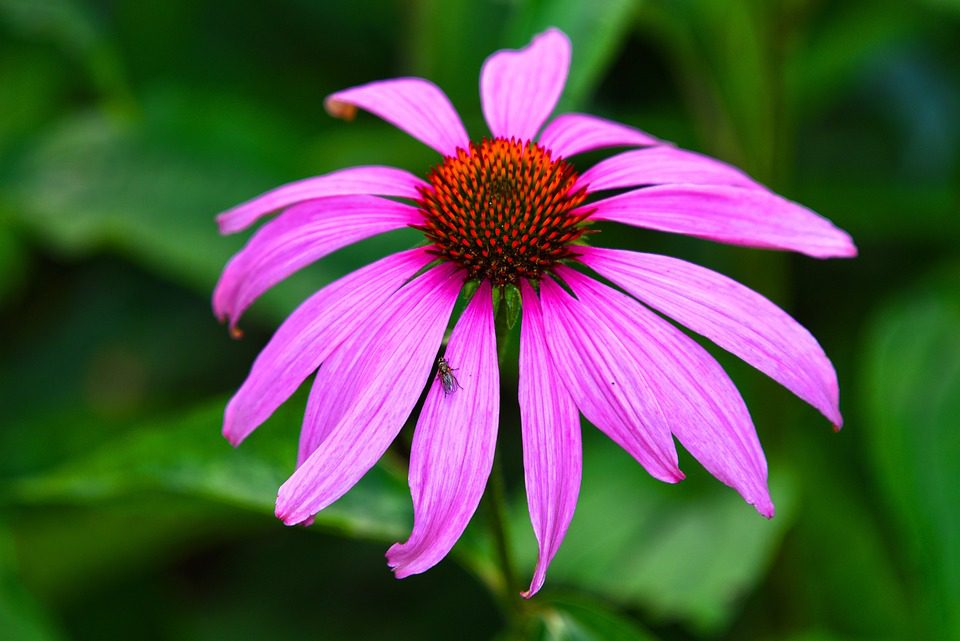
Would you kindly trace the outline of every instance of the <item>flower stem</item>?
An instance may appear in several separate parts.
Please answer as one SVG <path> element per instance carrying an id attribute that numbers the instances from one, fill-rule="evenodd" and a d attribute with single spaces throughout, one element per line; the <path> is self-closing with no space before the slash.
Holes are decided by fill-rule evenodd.
<path id="1" fill-rule="evenodd" d="M 499 568 L 502 582 L 501 586 L 502 590 L 501 596 L 506 616 L 515 621 L 521 613 L 521 602 L 518 596 L 520 586 L 511 554 L 507 512 L 506 487 L 502 464 L 501 448 L 497 447 L 486 494 L 487 509 L 496 562 Z M 498 350 L 498 365 L 502 373 L 511 333 L 508 320 L 507 303 L 501 298 L 495 321 Z"/>
<path id="2" fill-rule="evenodd" d="M 507 518 L 505 484 L 499 456 L 495 456 L 487 493 L 487 503 L 490 528 L 493 540 L 494 550 L 501 575 L 503 591 L 502 596 L 507 614 L 511 617 L 515 617 L 520 611 L 520 602 L 518 596 L 519 584 L 509 545 L 510 541 Z"/>

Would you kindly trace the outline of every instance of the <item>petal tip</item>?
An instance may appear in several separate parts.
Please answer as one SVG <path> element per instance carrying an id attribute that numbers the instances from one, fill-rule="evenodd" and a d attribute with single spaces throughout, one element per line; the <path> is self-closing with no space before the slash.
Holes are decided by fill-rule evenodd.
<path id="1" fill-rule="evenodd" d="M 392 545 L 385 554 L 388 566 L 397 580 L 403 579 L 420 572 L 411 567 L 410 559 L 405 557 L 405 544 L 399 542 Z"/>
<path id="2" fill-rule="evenodd" d="M 833 431 L 836 433 L 841 431 L 844 423 L 844 420 L 838 408 L 835 404 L 826 412 L 824 412 L 825 417 L 830 421 Z"/>
<path id="3" fill-rule="evenodd" d="M 240 231 L 233 222 L 233 218 L 230 214 L 230 210 L 219 214 L 215 217 L 215 221 L 218 227 L 218 230 L 221 235 L 228 235 Z"/>
<path id="4" fill-rule="evenodd" d="M 221 433 L 231 446 L 235 448 L 239 446 L 244 441 L 244 436 L 241 431 L 237 429 L 233 414 L 232 407 L 228 404 L 224 414 L 224 418 Z"/>
<path id="5" fill-rule="evenodd" d="M 765 494 L 763 497 L 755 501 L 751 502 L 751 504 L 757 511 L 760 515 L 769 520 L 775 517 L 775 507 L 769 495 Z"/>
<path id="6" fill-rule="evenodd" d="M 312 515 L 305 517 L 285 504 L 281 502 L 279 495 L 275 510 L 275 516 L 287 526 L 294 526 L 312 519 Z"/>
<path id="7" fill-rule="evenodd" d="M 545 581 L 545 577 L 542 572 L 537 572 L 534 576 L 528 589 L 519 593 L 522 598 L 529 600 L 540 591 Z"/>
<path id="8" fill-rule="evenodd" d="M 557 44 L 572 49 L 572 44 L 568 35 L 558 27 L 554 26 L 551 26 L 546 29 L 535 36 L 534 35 L 533 41 L 544 39 L 554 40 Z"/>
<path id="9" fill-rule="evenodd" d="M 338 99 L 336 94 L 327 97 L 324 101 L 324 108 L 330 116 L 350 122 L 355 118 L 357 111 L 357 107 L 350 103 Z"/>

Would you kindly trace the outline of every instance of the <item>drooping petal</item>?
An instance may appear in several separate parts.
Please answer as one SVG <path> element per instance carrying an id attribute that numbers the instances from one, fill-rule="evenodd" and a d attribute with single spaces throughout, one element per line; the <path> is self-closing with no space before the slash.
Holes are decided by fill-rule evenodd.
<path id="1" fill-rule="evenodd" d="M 804 207 L 765 190 L 713 185 L 666 185 L 639 189 L 592 203 L 588 207 L 593 210 L 592 219 L 610 220 L 640 227 L 689 235 L 725 243 L 754 247 L 796 251 L 816 258 L 853 257 L 857 251 L 849 235 L 826 219 Z"/>
<path id="2" fill-rule="evenodd" d="M 257 231 L 242 250 L 229 261 L 216 287 L 213 298 L 214 311 L 221 321 L 229 319 L 231 326 L 235 326 L 243 312 L 264 292 L 296 271 L 338 249 L 368 237 L 420 223 L 423 216 L 412 206 L 374 196 L 356 195 L 325 198 L 295 205 Z"/>
<path id="3" fill-rule="evenodd" d="M 623 124 L 586 114 L 569 113 L 558 116 L 547 125 L 538 140 L 538 144 L 550 150 L 554 158 L 565 157 L 603 148 L 660 145 L 665 144 L 651 135 Z"/>
<path id="4" fill-rule="evenodd" d="M 535 595 L 543 585 L 548 567 L 560 546 L 574 513 L 580 488 L 582 464 L 580 421 L 576 405 L 554 371 L 554 365 L 548 350 L 539 301 L 529 284 L 523 281 L 523 317 L 520 342 L 518 392 L 521 421 L 525 484 L 530 516 L 539 548 L 537 564 L 528 590 L 521 594 L 527 599 Z"/>
<path id="5" fill-rule="evenodd" d="M 582 248 L 580 260 L 639 299 L 706 337 L 765 373 L 819 410 L 838 428 L 842 423 L 838 404 L 839 394 L 836 374 L 832 365 L 815 338 L 789 315 L 761 295 L 727 277 L 702 267 L 670 257 L 619 250 L 596 248 Z"/>
<path id="6" fill-rule="evenodd" d="M 334 93 L 325 99 L 325 108 L 332 116 L 349 120 L 353 118 L 358 108 L 371 112 L 446 156 L 455 156 L 458 148 L 469 149 L 469 137 L 458 114 L 443 91 L 433 83 L 419 78 L 398 78 L 369 83 Z"/>
<path id="7" fill-rule="evenodd" d="M 492 467 L 499 419 L 499 375 L 491 287 L 487 280 L 478 290 L 453 330 L 444 357 L 455 372 L 459 387 L 448 393 L 435 376 L 415 430 L 411 451 L 409 479 L 414 509 L 414 527 L 408 541 L 392 545 L 385 556 L 398 579 L 424 572 L 444 558 L 462 534 L 479 503 Z"/>
<path id="8" fill-rule="evenodd" d="M 482 108 L 491 133 L 496 137 L 515 138 L 521 141 L 532 140 L 556 105 L 565 85 L 571 57 L 571 45 L 567 36 L 554 27 L 536 36 L 527 47 L 519 50 L 502 50 L 488 57 L 481 70 L 480 87 Z"/>
<path id="9" fill-rule="evenodd" d="M 326 435 L 308 458 L 280 488 L 276 508 L 276 515 L 288 525 L 304 522 L 348 491 L 379 459 L 396 436 L 415 405 L 428 379 L 450 315 L 463 281 L 463 275 L 452 264 L 442 264 L 409 282 L 373 313 L 377 316 L 368 328 L 367 340 L 360 343 L 352 353 L 353 361 L 344 363 L 342 375 L 353 395 L 350 405 L 333 426 L 318 428 Z"/>
<path id="10" fill-rule="evenodd" d="M 237 445 L 276 410 L 325 359 L 349 336 L 364 335 L 368 317 L 377 309 L 408 279 L 434 259 L 424 249 L 418 248 L 389 256 L 354 272 L 326 286 L 301 304 L 283 323 L 256 359 L 246 380 L 227 405 L 224 418 L 223 433 L 232 444 Z"/>
<path id="11" fill-rule="evenodd" d="M 700 154 L 670 146 L 660 146 L 627 151 L 601 161 L 583 173 L 574 188 L 587 187 L 590 192 L 602 190 L 631 188 L 646 185 L 657 185 L 683 183 L 699 185 L 727 185 L 753 189 L 765 189 L 742 171 L 730 165 Z"/>
<path id="12" fill-rule="evenodd" d="M 630 454 L 655 478 L 670 483 L 682 480 L 683 476 L 677 465 L 677 455 L 667 421 L 647 380 L 633 361 L 621 341 L 585 306 L 548 278 L 541 281 L 541 300 L 548 347 L 559 376 L 583 415 Z"/>
<path id="13" fill-rule="evenodd" d="M 714 476 L 737 491 L 764 516 L 772 518 L 774 509 L 768 490 L 766 461 L 748 410 L 736 387 L 716 360 L 693 340 L 635 300 L 569 268 L 561 267 L 556 271 L 570 286 L 574 293 L 620 336 L 634 360 L 642 365 L 649 381 L 669 420 L 671 429 L 686 449 Z"/>
<path id="14" fill-rule="evenodd" d="M 335 171 L 324 175 L 312 177 L 285 184 L 222 213 L 217 218 L 221 233 L 227 234 L 242 231 L 267 214 L 303 201 L 333 196 L 354 195 L 374 195 L 418 199 L 417 187 L 427 187 L 425 182 L 407 171 L 387 166 L 360 166 Z"/>

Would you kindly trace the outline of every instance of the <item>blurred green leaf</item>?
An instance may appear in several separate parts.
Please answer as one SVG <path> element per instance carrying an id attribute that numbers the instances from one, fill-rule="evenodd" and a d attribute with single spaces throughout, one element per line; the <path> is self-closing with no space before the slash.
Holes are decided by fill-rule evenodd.
<path id="1" fill-rule="evenodd" d="M 422 0 L 415 4 L 412 16 L 415 34 L 409 41 L 415 72 L 436 81 L 453 99 L 476 137 L 483 125 L 479 117 L 479 73 L 484 59 L 499 49 L 525 47 L 533 36 L 551 26 L 560 28 L 570 37 L 573 45 L 573 58 L 566 88 L 556 113 L 580 108 L 598 84 L 628 35 L 639 0 L 603 0 L 587 3 L 576 0 L 524 0 L 501 7 L 494 3 L 483 2 Z"/>
<path id="2" fill-rule="evenodd" d="M 0 220 L 0 306 L 7 302 L 10 297 L 25 284 L 30 258 L 20 235 L 8 225 Z"/>
<path id="3" fill-rule="evenodd" d="M 584 102 L 598 85 L 612 60 L 623 44 L 631 30 L 641 0 L 599 0 L 587 3 L 579 0 L 527 0 L 521 3 L 507 26 L 506 46 L 524 47 L 532 36 L 552 26 L 561 29 L 570 37 L 573 47 L 573 56 L 567 84 L 556 113 L 580 109 Z"/>
<path id="4" fill-rule="evenodd" d="M 219 435 L 224 402 L 217 401 L 180 417 L 147 425 L 121 437 L 90 455 L 48 472 L 24 478 L 8 485 L 6 500 L 24 504 L 81 504 L 150 491 L 162 491 L 200 497 L 272 515 L 277 489 L 293 471 L 297 431 L 301 419 L 299 403 L 287 403 L 254 436 L 235 450 Z M 316 517 L 316 525 L 348 536 L 392 540 L 407 533 L 410 507 L 409 492 L 403 479 L 377 466 L 345 497 Z"/>
<path id="5" fill-rule="evenodd" d="M 273 181 L 239 164 L 212 165 L 209 161 L 158 137 L 139 125 L 114 121 L 96 113 L 69 121 L 53 131 L 6 176 L 7 195 L 21 221 L 64 251 L 81 254 L 106 245 L 128 252 L 167 273 L 173 273 L 186 281 L 209 287 L 211 274 L 216 274 L 238 245 L 236 239 L 219 240 L 212 218 L 216 212 Z"/>
<path id="6" fill-rule="evenodd" d="M 804 37 L 796 39 L 796 49 L 784 62 L 784 82 L 787 102 L 802 116 L 808 117 L 833 101 L 843 100 L 850 91 L 857 88 L 856 78 L 862 75 L 872 61 L 881 62 L 885 52 L 895 45 L 909 40 L 923 24 L 918 6 L 907 3 L 867 0 L 834 4 L 823 11 L 825 18 L 804 33 Z"/>
<path id="7" fill-rule="evenodd" d="M 862 471 L 851 461 L 863 447 L 872 425 L 851 409 L 844 411 L 848 422 L 839 434 L 824 433 L 820 417 L 796 420 L 784 426 L 783 447 L 801 475 L 802 493 L 798 498 L 800 516 L 785 543 L 772 582 L 791 595 L 790 602 L 777 612 L 777 618 L 812 621 L 843 638 L 881 641 L 911 638 L 913 611 L 909 589 L 904 585 L 901 563 L 891 555 L 890 538 L 873 506 L 874 489 L 863 482 Z"/>
<path id="8" fill-rule="evenodd" d="M 960 545 L 960 413 L 960 290 L 957 286 L 960 269 L 952 269 L 942 281 L 914 286 L 913 291 L 887 306 L 874 320 L 866 347 L 864 403 L 871 420 L 870 449 L 874 469 L 900 527 L 911 562 L 905 566 L 913 569 L 921 580 L 925 611 L 930 620 L 929 638 L 960 638 Z"/>
<path id="9" fill-rule="evenodd" d="M 631 621 L 596 602 L 566 600 L 551 600 L 548 606 L 538 613 L 543 626 L 542 641 L 656 641 L 654 636 L 639 628 Z"/>
<path id="10" fill-rule="evenodd" d="M 409 139 L 389 147 L 397 152 L 392 157 L 374 153 L 384 145 L 383 137 L 360 134 L 355 140 L 341 135 L 321 142 L 323 151 L 311 152 L 294 130 L 262 112 L 224 98 L 157 90 L 146 103 L 146 119 L 138 122 L 119 121 L 94 112 L 68 120 L 52 130 L 0 177 L 0 190 L 5 189 L 11 219 L 33 231 L 62 253 L 83 254 L 108 248 L 130 257 L 151 269 L 204 292 L 210 292 L 220 271 L 248 234 L 220 237 L 214 219 L 215 214 L 280 184 L 316 172 L 300 168 L 302 163 L 327 171 L 344 166 L 335 160 L 366 158 L 368 163 L 398 160 L 417 143 Z M 264 309 L 281 318 L 322 284 L 392 251 L 410 246 L 417 234 L 401 231 L 364 241 L 311 267 L 267 293 L 255 311 Z M 417 149 L 402 158 L 413 165 L 426 154 Z M 345 132 L 351 128 L 335 122 Z"/>
<path id="11" fill-rule="evenodd" d="M 254 514 L 215 502 L 159 492 L 147 493 L 135 492 L 127 496 L 81 504 L 57 503 L 53 510 L 48 503 L 20 507 L 11 528 L 18 545 L 21 572 L 33 592 L 49 603 L 60 604 L 78 593 L 100 589 L 114 582 L 171 562 L 186 549 L 226 538 L 239 537 L 268 526 Z"/>
<path id="12" fill-rule="evenodd" d="M 779 42 L 769 36 L 778 5 L 743 1 L 729 2 L 725 0 L 688 0 L 683 2 L 663 1 L 648 3 L 640 13 L 640 28 L 659 43 L 678 72 L 678 80 L 685 95 L 687 106 L 697 122 L 699 133 L 708 151 L 742 167 L 762 181 L 771 181 L 779 132 L 776 128 L 777 95 L 773 84 L 776 74 L 771 48 Z"/>
<path id="13" fill-rule="evenodd" d="M 0 524 L 0 630 L 5 641 L 54 641 L 62 638 L 55 628 L 49 617 L 21 584 L 16 571 L 13 542 L 5 527 Z"/>
<path id="14" fill-rule="evenodd" d="M 480 114 L 479 93 L 479 74 L 483 60 L 501 45 L 499 36 L 510 10 L 509 6 L 491 2 L 476 2 L 472 0 L 419 0 L 409 3 L 411 28 L 408 36 L 402 39 L 406 57 L 414 74 L 427 78 L 438 84 L 451 99 L 473 136 L 478 139 L 480 131 L 486 131 Z"/>
<path id="15" fill-rule="evenodd" d="M 28 0 L 0 0 L 0 19 L 18 31 L 28 36 L 51 42 L 79 61 L 86 70 L 95 85 L 118 113 L 129 113 L 132 108 L 132 101 L 124 76 L 120 54 L 87 3 L 70 0 L 46 0 L 39 2 Z"/>
<path id="16" fill-rule="evenodd" d="M 0 158 L 25 135 L 33 132 L 45 121 L 55 114 L 59 102 L 66 90 L 68 75 L 55 56 L 47 52 L 36 52 L 23 47 L 12 47 L 4 51 L 0 50 L 0 105 L 4 105 L 0 112 Z"/>
<path id="17" fill-rule="evenodd" d="M 594 429 L 585 425 L 584 479 L 574 520 L 549 572 L 547 587 L 565 584 L 600 594 L 614 603 L 649 610 L 658 620 L 681 621 L 703 633 L 716 633 L 733 619 L 743 598 L 760 582 L 793 516 L 793 490 L 790 478 L 774 469 L 772 488 L 778 515 L 769 521 L 760 516 L 735 493 L 702 471 L 692 459 L 685 463 L 688 479 L 674 487 L 658 483 L 612 442 L 588 432 Z M 526 538 L 516 547 L 521 569 L 534 567 L 536 544 Z M 529 517 L 518 509 L 513 524 L 514 535 L 530 532 Z"/>

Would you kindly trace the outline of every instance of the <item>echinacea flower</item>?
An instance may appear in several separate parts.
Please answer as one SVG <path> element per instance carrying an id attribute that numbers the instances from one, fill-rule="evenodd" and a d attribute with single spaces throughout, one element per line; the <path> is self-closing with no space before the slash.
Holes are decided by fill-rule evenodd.
<path id="1" fill-rule="evenodd" d="M 418 77 L 379 81 L 335 93 L 325 101 L 330 114 L 350 119 L 359 108 L 381 117 L 436 150 L 442 157 L 423 180 L 401 169 L 379 166 L 354 167 L 284 185 L 220 215 L 221 231 L 236 232 L 279 210 L 227 265 L 213 297 L 216 314 L 234 328 L 242 312 L 267 289 L 308 264 L 363 238 L 409 226 L 422 231 L 427 244 L 379 260 L 320 289 L 283 322 L 226 408 L 223 432 L 233 445 L 241 442 L 315 372 L 303 424 L 296 472 L 280 487 L 275 513 L 287 524 L 305 523 L 348 491 L 386 452 L 428 385 L 412 444 L 409 472 L 415 523 L 408 541 L 391 546 L 386 557 L 398 578 L 423 572 L 441 560 L 457 541 L 480 502 L 492 465 L 498 426 L 500 388 L 493 297 L 495 289 L 518 288 L 522 303 L 518 388 L 527 499 L 540 554 L 526 597 L 536 593 L 572 519 L 581 480 L 580 414 L 632 455 L 653 477 L 671 484 L 682 479 L 673 436 L 714 476 L 737 491 L 764 516 L 773 516 L 765 458 L 747 408 L 734 384 L 707 351 L 652 309 L 701 334 L 773 378 L 840 426 L 837 379 L 831 363 L 811 334 L 769 300 L 727 277 L 676 258 L 586 245 L 584 234 L 594 221 L 609 221 L 744 246 L 788 250 L 819 258 L 854 256 L 856 250 L 849 236 L 821 216 L 773 193 L 732 166 L 668 144 L 630 127 L 585 114 L 560 114 L 545 125 L 565 85 L 571 53 L 569 39 L 551 28 L 520 51 L 499 51 L 486 60 L 480 75 L 481 106 L 492 136 L 472 143 L 451 103 L 437 86 Z M 477 285 L 442 354 L 444 370 L 433 372 L 455 303 L 468 281 Z M 566 159 L 584 151 L 628 147 L 579 175 Z"/>

